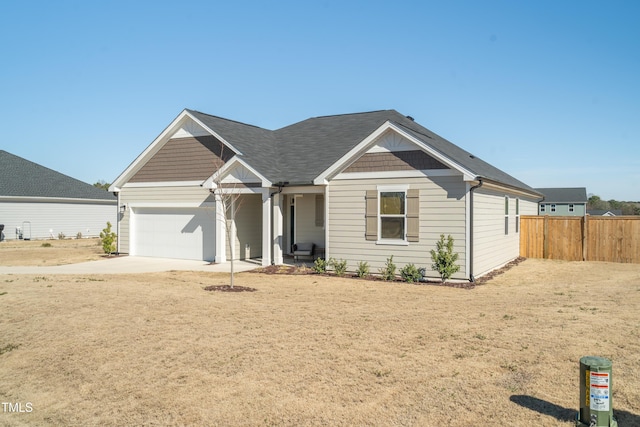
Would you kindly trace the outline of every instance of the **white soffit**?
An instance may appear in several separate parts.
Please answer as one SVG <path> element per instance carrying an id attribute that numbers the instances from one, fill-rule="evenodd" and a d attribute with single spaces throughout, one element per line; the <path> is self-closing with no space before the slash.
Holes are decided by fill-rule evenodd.
<path id="1" fill-rule="evenodd" d="M 228 172 L 221 181 L 223 183 L 261 183 L 261 179 L 255 174 L 241 163 L 236 163 Z"/>
<path id="2" fill-rule="evenodd" d="M 181 125 L 179 129 L 170 137 L 171 139 L 176 138 L 198 137 L 205 136 L 209 136 L 210 133 L 188 116 L 185 121 Z"/>
<path id="3" fill-rule="evenodd" d="M 421 150 L 418 146 L 402 136 L 395 132 L 389 130 L 383 134 L 375 144 L 368 149 L 366 153 L 374 153 L 393 152 L 410 151 Z"/>
<path id="4" fill-rule="evenodd" d="M 216 182 L 229 183 L 260 183 L 264 187 L 269 187 L 272 185 L 270 181 L 265 178 L 249 165 L 236 155 L 220 169 L 202 183 L 202 186 L 209 189 L 216 188 Z"/>

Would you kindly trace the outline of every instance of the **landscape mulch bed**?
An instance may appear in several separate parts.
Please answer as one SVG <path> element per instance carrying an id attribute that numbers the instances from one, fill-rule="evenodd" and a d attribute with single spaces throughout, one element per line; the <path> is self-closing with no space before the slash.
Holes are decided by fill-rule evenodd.
<path id="1" fill-rule="evenodd" d="M 428 280 L 424 282 L 413 283 L 416 285 L 428 285 L 443 286 L 464 289 L 472 289 L 478 286 L 485 284 L 497 276 L 502 274 L 527 259 L 523 257 L 518 257 L 501 268 L 493 271 L 472 282 L 469 281 L 443 282 L 436 280 Z M 285 265 L 272 265 L 252 270 L 250 271 L 254 273 L 272 274 L 294 275 L 317 274 L 311 268 Z M 377 281 L 384 281 L 381 277 L 370 276 L 365 279 Z M 345 275 L 344 278 L 353 278 L 358 279 L 357 275 Z M 338 277 L 334 274 L 328 273 L 324 273 L 323 276 L 329 276 Z M 405 282 L 400 279 L 388 282 Z"/>

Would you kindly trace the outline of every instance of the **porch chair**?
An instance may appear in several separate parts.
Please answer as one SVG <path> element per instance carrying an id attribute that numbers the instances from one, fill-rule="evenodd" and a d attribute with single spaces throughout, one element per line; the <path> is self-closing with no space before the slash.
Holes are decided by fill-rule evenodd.
<path id="1" fill-rule="evenodd" d="M 308 256 L 313 258 L 315 249 L 315 243 L 297 243 L 292 246 L 292 253 L 296 262 L 299 256 Z"/>

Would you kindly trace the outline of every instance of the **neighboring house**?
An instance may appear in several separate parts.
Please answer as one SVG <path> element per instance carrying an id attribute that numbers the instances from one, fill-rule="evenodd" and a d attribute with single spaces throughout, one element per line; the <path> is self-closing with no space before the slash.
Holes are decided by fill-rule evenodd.
<path id="1" fill-rule="evenodd" d="M 243 196 L 231 232 L 237 258 L 262 258 L 262 265 L 281 264 L 295 243 L 315 243 L 317 254 L 348 261 L 349 270 L 354 270 L 359 260 L 368 262 L 373 273 L 377 272 L 391 255 L 399 268 L 409 263 L 426 268 L 428 276 L 437 277 L 430 267 L 432 263 L 430 254 L 441 234 L 453 235 L 461 269 L 453 278 L 463 279 L 477 277 L 519 257 L 519 215 L 535 215 L 541 194 L 525 184 L 442 138 L 397 111 L 389 110 L 311 118 L 274 131 L 190 110 L 183 110 L 113 183 L 109 190 L 117 192 L 124 213 L 120 220 L 119 252 L 137 255 L 182 258 L 226 262 L 229 252 L 224 221 L 215 215 L 222 194 L 232 188 Z"/>
<path id="2" fill-rule="evenodd" d="M 623 215 L 622 210 L 618 209 L 606 210 L 602 210 L 591 209 L 587 210 L 587 215 L 598 216 L 619 216 Z"/>
<path id="3" fill-rule="evenodd" d="M 115 225 L 117 213 L 116 197 L 111 193 L 65 175 L 4 151 L 0 149 L 0 224 L 4 224 L 3 239 L 35 239 L 58 238 L 59 232 L 68 237 L 76 237 L 80 232 L 85 237 L 97 237 L 108 221 Z"/>
<path id="4" fill-rule="evenodd" d="M 562 216 L 586 216 L 586 206 L 588 202 L 586 188 L 580 187 L 578 188 L 536 188 L 535 190 L 544 195 L 544 199 L 539 202 L 538 215 Z"/>

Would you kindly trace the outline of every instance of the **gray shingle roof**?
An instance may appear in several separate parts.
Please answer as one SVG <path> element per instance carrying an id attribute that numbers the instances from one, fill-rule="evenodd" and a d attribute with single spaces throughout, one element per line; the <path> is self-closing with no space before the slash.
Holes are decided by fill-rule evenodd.
<path id="1" fill-rule="evenodd" d="M 186 110 L 190 113 L 236 148 L 242 152 L 243 159 L 262 174 L 268 178 L 278 173 L 277 165 L 273 160 L 275 152 L 275 137 L 273 132 L 269 130 L 255 126 L 210 115 L 194 110 Z"/>
<path id="2" fill-rule="evenodd" d="M 533 188 L 448 141 L 394 110 L 384 110 L 360 113 L 315 117 L 273 131 L 209 115 L 191 110 L 187 110 L 241 151 L 245 160 L 272 182 L 287 181 L 291 184 L 311 184 L 313 180 L 383 124 L 389 121 L 403 128 L 411 135 L 480 177 L 510 186 L 532 192 L 536 192 Z"/>
<path id="3" fill-rule="evenodd" d="M 65 175 L 0 149 L 0 196 L 9 197 L 66 198 L 100 200 L 116 200 L 115 196 L 111 193 Z"/>
<path id="4" fill-rule="evenodd" d="M 535 190 L 543 194 L 544 196 L 544 203 L 587 203 L 588 200 L 587 195 L 586 188 L 582 187 L 576 188 L 536 188 Z"/>

